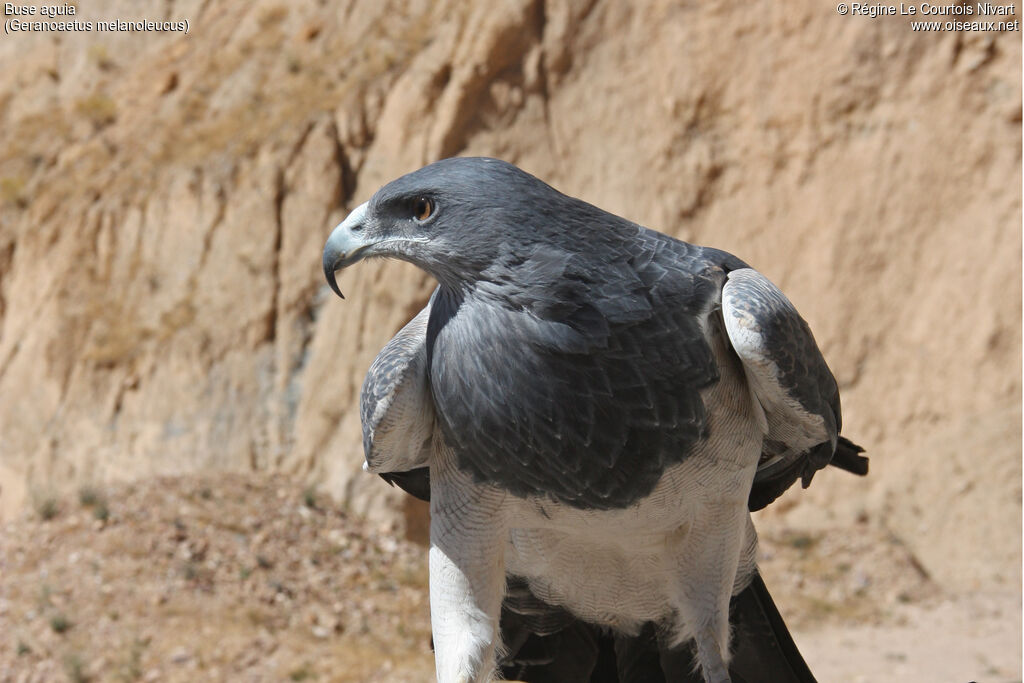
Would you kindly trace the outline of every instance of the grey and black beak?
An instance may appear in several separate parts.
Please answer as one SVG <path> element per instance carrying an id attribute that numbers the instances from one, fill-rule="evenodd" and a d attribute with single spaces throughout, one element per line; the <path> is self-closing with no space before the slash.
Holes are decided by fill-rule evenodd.
<path id="1" fill-rule="evenodd" d="M 375 242 L 366 240 L 363 235 L 365 218 L 367 213 L 368 203 L 364 203 L 353 210 L 346 219 L 333 230 L 324 247 L 322 262 L 325 277 L 332 290 L 340 297 L 345 299 L 336 282 L 336 271 L 344 268 L 356 262 L 366 255 L 365 250 Z"/>

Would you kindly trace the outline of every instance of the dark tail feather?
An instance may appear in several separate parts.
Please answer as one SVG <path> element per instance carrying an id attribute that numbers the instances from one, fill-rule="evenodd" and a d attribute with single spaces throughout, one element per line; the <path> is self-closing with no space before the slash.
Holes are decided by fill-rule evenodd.
<path id="1" fill-rule="evenodd" d="M 731 646 L 732 655 L 729 666 L 729 672 L 732 683 L 815 683 L 815 679 L 796 646 L 759 573 L 755 573 L 749 585 L 732 599 L 730 606 Z M 703 678 L 697 668 L 692 647 L 688 646 L 672 651 L 662 649 L 660 659 L 665 681 L 672 683 L 701 683 Z"/>
<path id="2" fill-rule="evenodd" d="M 691 683 L 690 676 L 694 671 L 693 661 L 688 649 L 683 655 L 683 663 L 677 665 L 675 659 L 659 646 L 657 630 L 653 623 L 647 623 L 636 636 L 614 636 L 614 643 L 616 683 Z M 695 674 L 692 683 L 704 683 L 699 674 Z M 673 675 L 678 670 L 682 676 Z"/>
<path id="3" fill-rule="evenodd" d="M 733 683 L 758 683 L 762 682 L 785 683 L 815 683 L 815 679 L 796 646 L 759 573 L 755 573 L 750 585 L 734 598 L 731 607 L 730 622 L 733 628 L 732 648 L 733 654 L 729 668 Z"/>
<path id="4" fill-rule="evenodd" d="M 501 628 L 504 641 L 509 651 L 501 666 L 504 678 L 537 683 L 567 682 L 594 683 L 703 683 L 690 645 L 672 651 L 660 644 L 655 624 L 649 623 L 635 636 L 616 635 L 576 619 L 559 608 L 547 605 L 530 594 L 523 585 L 530 610 L 515 611 L 522 607 L 517 600 L 506 601 L 502 614 Z M 817 683 L 796 646 L 759 573 L 755 573 L 749 585 L 731 600 L 730 623 L 732 631 L 732 658 L 728 669 L 733 683 Z M 560 619 L 535 621 L 548 611 Z"/>
<path id="5" fill-rule="evenodd" d="M 380 477 L 392 485 L 397 485 L 406 492 L 421 500 L 426 501 L 430 501 L 430 488 L 429 467 L 422 467 L 410 471 L 402 472 L 390 472 L 380 473 Z"/>
<path id="6" fill-rule="evenodd" d="M 858 475 L 867 475 L 869 458 L 859 455 L 864 449 L 843 437 L 839 435 L 834 453 L 827 442 L 820 444 L 799 457 L 793 458 L 788 462 L 759 472 L 755 476 L 747 506 L 752 513 L 767 506 L 784 493 L 799 478 L 803 480 L 803 486 L 806 488 L 815 472 L 827 464 Z"/>
<path id="7" fill-rule="evenodd" d="M 609 653 L 601 651 L 611 649 L 610 639 L 601 629 L 578 619 L 562 608 L 548 604 L 534 596 L 525 580 L 516 576 L 509 576 L 501 610 L 500 625 L 502 640 L 507 652 L 498 660 L 503 679 L 526 681 L 530 683 L 563 683 L 571 681 L 617 683 L 615 677 L 604 679 L 599 677 L 602 671 L 614 671 L 614 654 L 610 666 L 602 663 Z"/>
<path id="8" fill-rule="evenodd" d="M 839 436 L 835 452 L 830 464 L 851 473 L 863 476 L 868 474 L 869 464 L 869 459 L 858 454 L 865 452 L 863 448 L 853 443 L 844 437 Z"/>
<path id="9" fill-rule="evenodd" d="M 614 658 L 610 666 L 604 661 L 611 646 L 599 628 L 570 617 L 570 623 L 557 632 L 546 635 L 539 635 L 526 628 L 518 615 L 503 608 L 501 622 L 501 631 L 504 644 L 510 652 L 498 662 L 503 679 L 532 683 L 618 683 L 614 675 Z M 610 673 L 611 677 L 601 677 Z"/>

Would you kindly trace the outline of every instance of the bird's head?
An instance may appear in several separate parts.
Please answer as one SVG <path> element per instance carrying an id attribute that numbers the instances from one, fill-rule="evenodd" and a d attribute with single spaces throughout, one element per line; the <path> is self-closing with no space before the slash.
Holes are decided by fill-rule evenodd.
<path id="1" fill-rule="evenodd" d="M 323 253 L 323 269 L 330 287 L 341 297 L 335 273 L 367 257 L 388 257 L 408 261 L 434 276 L 442 284 L 456 289 L 485 278 L 501 267 L 526 261 L 538 248 L 550 249 L 560 238 L 551 231 L 563 231 L 568 226 L 552 224 L 551 215 L 580 215 L 558 210 L 563 202 L 583 203 L 568 197 L 507 162 L 486 158 L 455 158 L 439 161 L 400 178 L 381 188 L 370 200 L 354 209 L 330 234 Z"/>

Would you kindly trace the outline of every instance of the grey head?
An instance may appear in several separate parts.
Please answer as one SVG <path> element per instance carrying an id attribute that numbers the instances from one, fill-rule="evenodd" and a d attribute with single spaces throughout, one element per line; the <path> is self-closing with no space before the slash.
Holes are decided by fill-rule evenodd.
<path id="1" fill-rule="evenodd" d="M 435 277 L 442 286 L 459 292 L 482 280 L 511 283 L 511 271 L 545 250 L 578 250 L 580 229 L 592 230 L 602 225 L 635 230 L 636 226 L 581 201 L 562 194 L 537 178 L 508 163 L 492 158 L 455 158 L 439 161 L 399 178 L 380 189 L 369 201 L 355 209 L 330 235 L 323 253 L 323 271 L 332 289 L 341 297 L 334 273 L 368 257 L 388 257 L 411 262 Z"/>

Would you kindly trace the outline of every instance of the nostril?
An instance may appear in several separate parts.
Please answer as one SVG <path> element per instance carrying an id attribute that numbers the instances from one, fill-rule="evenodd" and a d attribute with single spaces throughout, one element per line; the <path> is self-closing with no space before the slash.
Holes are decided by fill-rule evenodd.
<path id="1" fill-rule="evenodd" d="M 355 225 L 351 226 L 350 231 L 354 233 L 357 233 L 362 231 L 364 226 L 360 223 L 356 223 Z"/>

